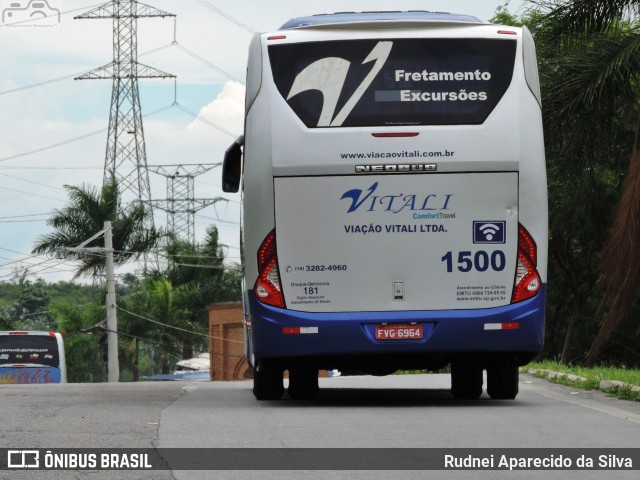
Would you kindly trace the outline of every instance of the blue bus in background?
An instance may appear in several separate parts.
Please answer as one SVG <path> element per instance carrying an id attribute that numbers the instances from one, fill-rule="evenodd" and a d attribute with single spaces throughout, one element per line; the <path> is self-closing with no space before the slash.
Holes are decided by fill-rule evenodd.
<path id="1" fill-rule="evenodd" d="M 39 384 L 66 383 L 67 379 L 65 353 L 63 340 L 61 334 L 56 332 L 34 331 L 1 331 L 0 336 L 0 384 Z"/>

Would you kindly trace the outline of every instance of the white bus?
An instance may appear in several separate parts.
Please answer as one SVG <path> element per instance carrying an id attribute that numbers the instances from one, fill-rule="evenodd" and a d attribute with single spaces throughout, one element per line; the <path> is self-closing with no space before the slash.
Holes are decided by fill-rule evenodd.
<path id="1" fill-rule="evenodd" d="M 60 333 L 40 331 L 1 331 L 0 336 L 0 384 L 36 384 L 67 383 L 67 377 L 64 344 Z"/>
<path id="2" fill-rule="evenodd" d="M 284 394 L 283 371 L 289 370 L 288 394 L 296 400 L 318 395 L 318 369 L 352 370 L 382 376 L 400 369 L 439 369 L 450 363 L 454 398 L 473 399 L 481 397 L 486 369 L 488 396 L 499 399 L 514 399 L 518 391 L 518 368 L 533 359 L 543 347 L 547 257 L 547 190 L 539 86 L 534 43 L 528 29 L 486 24 L 470 16 L 424 12 L 332 13 L 291 20 L 276 32 L 256 35 L 250 46 L 247 74 L 245 134 L 228 149 L 223 167 L 223 188 L 229 192 L 242 191 L 241 247 L 243 252 L 246 354 L 254 369 L 254 395 L 259 399 L 278 399 Z"/>

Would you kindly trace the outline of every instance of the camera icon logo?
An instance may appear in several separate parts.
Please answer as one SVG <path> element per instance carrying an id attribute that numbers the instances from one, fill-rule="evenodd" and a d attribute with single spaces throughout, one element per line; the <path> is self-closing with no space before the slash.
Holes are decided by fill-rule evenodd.
<path id="1" fill-rule="evenodd" d="M 40 454 L 39 450 L 7 450 L 7 467 L 10 469 L 25 469 L 34 468 L 36 469 L 40 467 Z"/>
<path id="2" fill-rule="evenodd" d="M 27 2 L 12 2 L 9 7 L 2 9 L 2 24 L 14 24 L 17 26 L 53 26 L 60 23 L 61 13 L 59 9 L 53 7 L 49 4 L 49 0 L 31 0 Z"/>

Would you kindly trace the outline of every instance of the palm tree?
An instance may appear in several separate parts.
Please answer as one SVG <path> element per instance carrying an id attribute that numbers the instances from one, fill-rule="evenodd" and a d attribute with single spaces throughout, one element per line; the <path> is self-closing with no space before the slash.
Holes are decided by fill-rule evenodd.
<path id="1" fill-rule="evenodd" d="M 638 142 L 640 119 L 640 27 L 636 19 L 640 11 L 640 0 L 534 0 L 544 19 L 536 33 L 538 44 L 544 46 L 540 54 L 542 79 L 546 87 L 543 100 L 551 178 L 559 178 L 565 200 L 556 203 L 557 211 L 552 213 L 551 230 L 557 237 L 553 241 L 557 246 L 563 242 L 568 246 L 575 245 L 577 235 L 569 233 L 563 238 L 557 232 L 574 232 L 578 229 L 589 230 L 588 222 L 606 231 L 603 236 L 597 228 L 589 232 L 591 239 L 588 248 L 580 248 L 579 261 L 589 261 L 601 251 L 601 271 L 587 287 L 580 290 L 575 265 L 555 249 L 556 259 L 568 278 L 572 276 L 576 306 L 573 321 L 582 314 L 585 304 L 599 285 L 604 297 L 595 311 L 596 320 L 604 318 L 585 358 L 586 363 L 592 364 L 597 360 L 603 347 L 617 328 L 640 291 L 640 157 Z M 607 209 L 597 210 L 604 204 L 613 203 L 605 196 L 621 186 L 621 193 L 617 195 L 614 219 L 611 225 L 603 225 L 599 219 L 612 217 Z M 567 360 L 573 323 L 570 323 L 562 359 Z M 583 210 L 583 216 L 575 215 L 578 208 Z M 592 198 L 601 193 L 597 204 Z"/>
<path id="2" fill-rule="evenodd" d="M 66 247 L 75 247 L 90 238 L 103 229 L 105 221 L 111 221 L 113 233 L 113 245 L 116 252 L 115 262 L 121 264 L 132 259 L 137 259 L 154 248 L 163 234 L 154 228 L 145 228 L 144 223 L 146 212 L 143 204 L 139 203 L 122 208 L 118 185 L 115 179 L 112 175 L 99 191 L 95 188 L 84 185 L 80 187 L 65 185 L 71 202 L 62 209 L 55 209 L 47 224 L 56 230 L 52 233 L 39 236 L 31 253 L 54 253 Z M 79 266 L 74 277 L 85 275 L 97 276 L 104 268 L 104 258 L 99 255 L 85 255 L 79 261 Z M 101 239 L 96 239 L 87 245 L 87 247 L 103 247 Z"/>

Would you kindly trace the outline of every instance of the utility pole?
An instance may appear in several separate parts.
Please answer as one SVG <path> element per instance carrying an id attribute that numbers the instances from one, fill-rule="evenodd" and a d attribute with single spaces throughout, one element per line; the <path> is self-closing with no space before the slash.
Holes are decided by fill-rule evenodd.
<path id="1" fill-rule="evenodd" d="M 75 247 L 62 247 L 57 251 L 58 258 L 66 258 L 67 252 L 73 252 L 76 256 L 87 251 L 96 252 L 104 252 L 106 260 L 105 265 L 107 286 L 106 303 L 107 314 L 106 323 L 108 347 L 108 382 L 119 382 L 118 340 L 117 313 L 115 287 L 115 278 L 114 257 L 112 225 L 110 221 L 105 221 L 103 230 L 102 230 Z M 90 243 L 98 238 L 104 234 L 104 249 L 97 247 L 85 247 Z"/>
<path id="2" fill-rule="evenodd" d="M 106 271 L 107 291 L 106 298 L 107 320 L 108 358 L 108 382 L 119 382 L 118 336 L 117 315 L 115 287 L 114 254 L 112 239 L 112 229 L 110 221 L 104 221 L 104 237 L 106 261 Z"/>

